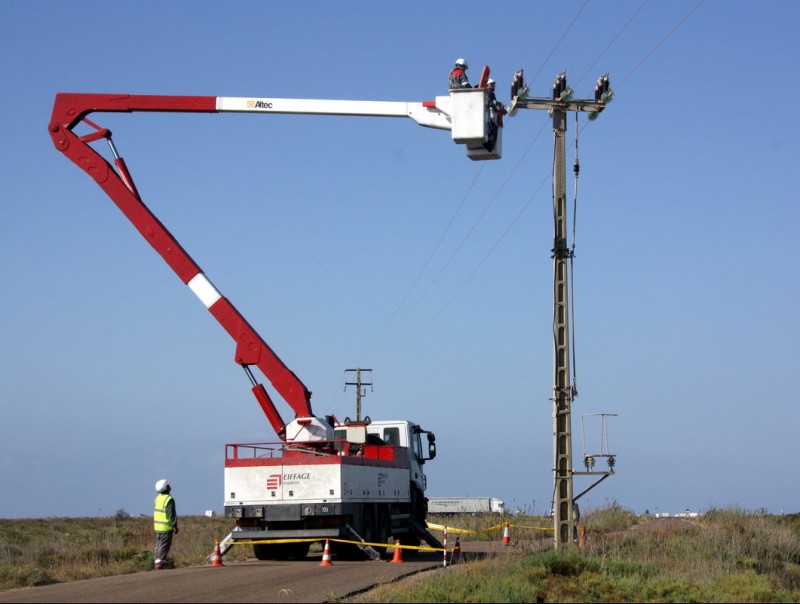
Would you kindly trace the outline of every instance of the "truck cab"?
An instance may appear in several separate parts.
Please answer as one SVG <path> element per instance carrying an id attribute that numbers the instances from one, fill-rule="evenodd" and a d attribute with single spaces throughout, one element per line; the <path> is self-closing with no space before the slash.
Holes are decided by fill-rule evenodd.
<path id="1" fill-rule="evenodd" d="M 407 448 L 410 452 L 409 461 L 411 482 L 423 494 L 427 488 L 426 477 L 422 468 L 425 462 L 434 459 L 436 455 L 436 447 L 435 436 L 432 432 L 424 430 L 418 425 L 412 422 L 403 420 L 392 420 L 372 421 L 367 417 L 364 421 L 351 422 L 348 417 L 343 424 L 336 425 L 334 429 L 334 439 L 343 439 L 350 443 L 362 443 L 372 445 L 382 445 Z"/>

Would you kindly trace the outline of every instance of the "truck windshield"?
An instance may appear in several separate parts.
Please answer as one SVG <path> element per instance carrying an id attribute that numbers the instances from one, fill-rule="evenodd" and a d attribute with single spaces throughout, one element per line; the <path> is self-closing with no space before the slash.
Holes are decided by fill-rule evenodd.
<path id="1" fill-rule="evenodd" d="M 421 462 L 424 458 L 423 456 L 421 444 L 420 433 L 416 432 L 411 435 L 411 439 L 412 449 L 417 460 Z"/>

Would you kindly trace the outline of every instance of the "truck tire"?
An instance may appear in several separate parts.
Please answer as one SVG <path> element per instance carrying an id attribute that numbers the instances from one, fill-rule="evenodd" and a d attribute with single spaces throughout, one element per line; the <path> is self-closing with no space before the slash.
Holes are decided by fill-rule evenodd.
<path id="1" fill-rule="evenodd" d="M 376 542 L 386 544 L 388 544 L 391 537 L 391 513 L 388 505 L 378 505 L 377 524 L 377 531 Z M 374 548 L 378 551 L 382 558 L 386 558 L 387 546 Z"/>
<path id="2" fill-rule="evenodd" d="M 427 514 L 427 501 L 422 491 L 412 485 L 411 496 L 411 516 L 420 524 L 425 525 L 425 521 Z M 402 544 L 418 547 L 422 544 L 421 538 L 417 532 L 411 529 Z M 415 549 L 410 549 L 403 552 L 413 556 L 418 554 L 419 550 Z"/>

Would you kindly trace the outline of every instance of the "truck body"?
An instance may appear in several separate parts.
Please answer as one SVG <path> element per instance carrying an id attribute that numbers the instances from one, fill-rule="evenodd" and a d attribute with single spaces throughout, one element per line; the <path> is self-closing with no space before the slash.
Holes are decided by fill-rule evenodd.
<path id="1" fill-rule="evenodd" d="M 427 510 L 425 496 L 426 478 L 422 468 L 425 461 L 435 457 L 435 437 L 416 424 L 405 420 L 339 423 L 330 422 L 331 440 L 317 440 L 311 449 L 301 441 L 227 445 L 225 465 L 225 515 L 236 520 L 236 530 L 230 534 L 230 541 L 259 541 L 254 546 L 254 554 L 260 559 L 305 557 L 309 541 L 286 543 L 278 541 L 325 538 L 349 540 L 364 543 L 356 546 L 369 556 L 376 559 L 385 553 L 387 543 L 398 540 L 407 545 L 419 545 L 423 539 L 436 548 L 439 541 L 428 532 L 425 521 Z M 354 549 L 334 543 L 334 549 Z"/>
<path id="2" fill-rule="evenodd" d="M 485 513 L 491 513 L 502 514 L 506 513 L 504 503 L 500 498 L 484 497 L 434 497 L 428 499 L 428 513 L 438 515 L 474 514 Z"/>
<path id="3" fill-rule="evenodd" d="M 236 527 L 224 541 L 223 554 L 234 541 L 251 540 L 258 559 L 303 557 L 311 539 L 343 537 L 359 544 L 355 547 L 375 559 L 390 541 L 399 539 L 406 545 L 419 545 L 423 539 L 435 549 L 443 546 L 427 529 L 426 478 L 421 466 L 436 455 L 435 436 L 415 423 L 406 420 L 339 422 L 334 416 L 316 417 L 311 408 L 311 393 L 226 297 L 222 295 L 159 219 L 142 200 L 127 165 L 118 152 L 109 130 L 86 118 L 92 112 L 132 113 L 136 112 L 290 114 L 409 118 L 424 127 L 451 131 L 453 142 L 467 146 L 467 156 L 473 160 L 501 158 L 501 141 L 487 150 L 488 112 L 485 90 L 479 88 L 420 103 L 232 97 L 57 93 L 48 130 L 55 147 L 95 181 L 145 239 L 198 298 L 236 343 L 234 361 L 244 369 L 254 395 L 279 441 L 268 443 L 226 444 L 224 500 L 226 516 L 235 519 Z M 294 419 L 285 423 L 272 398 L 277 394 L 294 411 Z M 109 160 L 91 145 L 104 140 L 111 151 Z M 272 395 L 254 373 L 256 367 L 266 376 L 274 391 Z M 488 67 L 483 68 L 482 83 L 488 78 Z"/>

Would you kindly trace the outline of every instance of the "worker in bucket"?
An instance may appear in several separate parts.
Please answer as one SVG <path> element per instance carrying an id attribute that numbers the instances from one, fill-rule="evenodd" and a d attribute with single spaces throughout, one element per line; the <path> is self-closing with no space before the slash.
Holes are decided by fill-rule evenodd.
<path id="1" fill-rule="evenodd" d="M 168 480 L 162 479 L 155 484 L 155 489 L 158 494 L 155 499 L 154 506 L 154 528 L 156 536 L 154 558 L 154 569 L 157 570 L 169 567 L 173 564 L 166 559 L 171 548 L 173 535 L 179 532 L 175 501 L 171 495 L 171 486 Z"/>
<path id="2" fill-rule="evenodd" d="M 454 67 L 449 74 L 449 88 L 451 89 L 472 88 L 468 80 L 466 73 L 468 66 L 466 60 L 462 58 L 458 58 L 455 63 Z"/>
<path id="3" fill-rule="evenodd" d="M 495 82 L 492 78 L 487 80 L 487 104 L 489 111 L 489 132 L 488 140 L 484 145 L 487 151 L 492 151 L 496 143 L 498 128 L 498 121 L 500 110 L 502 106 L 496 99 L 495 88 Z"/>

